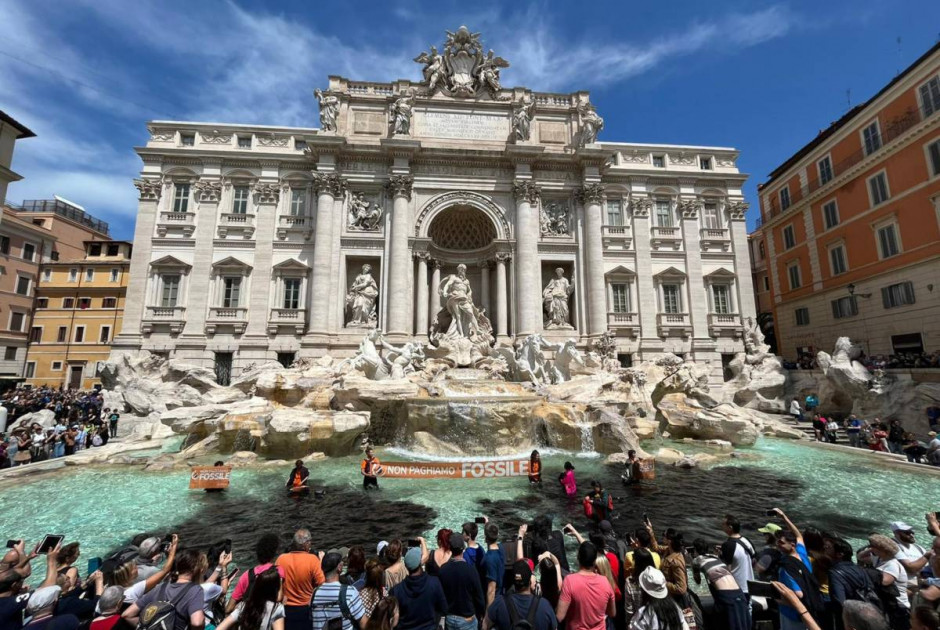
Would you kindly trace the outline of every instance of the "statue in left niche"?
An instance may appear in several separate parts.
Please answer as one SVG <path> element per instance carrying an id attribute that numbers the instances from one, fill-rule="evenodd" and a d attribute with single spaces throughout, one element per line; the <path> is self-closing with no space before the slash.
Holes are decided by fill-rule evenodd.
<path id="1" fill-rule="evenodd" d="M 364 193 L 354 193 L 347 191 L 347 225 L 349 230 L 368 231 L 378 231 L 383 212 L 380 204 L 371 202 L 367 200 Z"/>
<path id="2" fill-rule="evenodd" d="M 377 285 L 371 273 L 371 265 L 364 264 L 359 275 L 354 280 L 345 298 L 346 304 L 350 311 L 350 317 L 347 327 L 372 327 L 376 326 L 377 316 L 376 301 L 379 293 Z"/>
<path id="3" fill-rule="evenodd" d="M 415 98 L 415 89 L 410 87 L 407 91 L 399 95 L 397 99 L 390 105 L 390 114 L 392 119 L 393 135 L 404 135 L 406 136 L 411 134 L 411 124 Z"/>
<path id="4" fill-rule="evenodd" d="M 321 130 L 335 132 L 337 129 L 337 122 L 339 106 L 339 101 L 338 97 L 329 91 L 323 91 L 316 89 L 315 94 L 319 104 L 320 112 L 320 124 Z"/>

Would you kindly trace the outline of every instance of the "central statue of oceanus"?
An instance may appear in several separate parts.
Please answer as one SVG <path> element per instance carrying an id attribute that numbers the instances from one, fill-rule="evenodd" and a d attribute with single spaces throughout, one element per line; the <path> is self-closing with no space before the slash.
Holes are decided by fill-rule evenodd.
<path id="1" fill-rule="evenodd" d="M 439 286 L 439 293 L 443 307 L 435 316 L 429 336 L 431 344 L 438 350 L 436 356 L 453 361 L 455 365 L 462 366 L 471 365 L 487 355 L 490 347 L 495 343 L 491 324 L 483 311 L 474 304 L 470 282 L 466 275 L 467 267 L 463 264 L 459 264 L 455 273 L 447 276 Z"/>

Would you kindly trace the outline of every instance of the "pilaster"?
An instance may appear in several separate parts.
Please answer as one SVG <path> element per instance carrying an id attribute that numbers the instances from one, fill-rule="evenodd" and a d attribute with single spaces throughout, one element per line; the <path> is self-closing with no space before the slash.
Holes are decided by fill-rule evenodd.
<path id="1" fill-rule="evenodd" d="M 756 317 L 756 310 L 754 290 L 750 262 L 746 224 L 746 216 L 749 205 L 742 200 L 731 201 L 728 206 L 729 226 L 735 262 L 736 285 L 738 289 L 738 310 L 743 324 L 746 317 Z"/>
<path id="2" fill-rule="evenodd" d="M 607 311 L 604 269 L 602 225 L 603 225 L 603 215 L 602 204 L 604 196 L 604 189 L 601 183 L 586 183 L 578 193 L 584 207 L 584 243 L 586 266 L 588 313 L 586 331 L 589 336 L 597 336 L 607 331 Z"/>
<path id="3" fill-rule="evenodd" d="M 313 335 L 315 343 L 325 344 L 330 325 L 329 310 L 329 295 L 332 254 L 332 221 L 333 205 L 335 197 L 341 197 L 346 188 L 346 182 L 336 174 L 314 173 L 314 187 L 317 193 L 317 202 L 311 287 L 308 305 L 311 315 L 308 337 Z"/>
<path id="4" fill-rule="evenodd" d="M 256 223 L 254 259 L 250 285 L 251 289 L 248 306 L 248 323 L 245 337 L 259 337 L 267 341 L 267 323 L 272 305 L 270 289 L 272 276 L 273 258 L 273 249 L 279 204 L 281 197 L 280 187 L 272 183 L 258 182 L 253 192 L 255 204 Z"/>
<path id="5" fill-rule="evenodd" d="M 389 304 L 388 333 L 392 335 L 411 335 L 413 323 L 413 302 L 411 292 L 411 279 L 413 266 L 408 243 L 409 229 L 412 224 L 410 208 L 412 195 L 413 179 L 410 175 L 395 174 L 391 176 L 386 185 L 393 200 L 390 234 L 389 238 L 390 246 L 389 263 L 386 268 L 389 275 L 387 303 Z"/>
<path id="6" fill-rule="evenodd" d="M 682 234 L 686 261 L 688 312 L 690 316 L 694 339 L 710 340 L 707 317 L 708 313 L 708 298 L 704 286 L 700 239 L 699 223 L 700 201 L 694 198 L 679 199 L 678 206 L 682 224 Z"/>
<path id="7" fill-rule="evenodd" d="M 513 188 L 516 201 L 515 232 L 516 245 L 515 260 L 515 291 L 516 333 L 517 338 L 542 332 L 542 322 L 541 312 L 540 281 L 541 277 L 538 252 L 538 238 L 540 233 L 538 211 L 542 190 L 530 180 L 516 180 Z"/>
<path id="8" fill-rule="evenodd" d="M 638 302 L 636 307 L 641 325 L 641 347 L 650 348 L 660 348 L 662 343 L 658 336 L 657 317 L 658 307 L 652 269 L 650 237 L 650 217 L 653 201 L 647 196 L 634 193 L 631 201 L 632 209 L 632 226 L 634 247 L 636 252 L 636 275 Z"/>

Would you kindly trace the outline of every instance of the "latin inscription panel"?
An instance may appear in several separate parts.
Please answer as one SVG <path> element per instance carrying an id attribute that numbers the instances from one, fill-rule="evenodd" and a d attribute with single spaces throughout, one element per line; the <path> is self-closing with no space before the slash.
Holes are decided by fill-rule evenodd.
<path id="1" fill-rule="evenodd" d="M 438 111 L 415 111 L 416 136 L 450 139 L 473 140 L 507 141 L 509 133 L 509 114 L 465 113 Z"/>

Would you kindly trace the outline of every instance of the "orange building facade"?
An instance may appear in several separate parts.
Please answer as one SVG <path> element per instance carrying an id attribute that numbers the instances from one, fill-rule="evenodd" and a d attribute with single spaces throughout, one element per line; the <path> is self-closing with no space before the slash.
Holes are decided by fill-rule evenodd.
<path id="1" fill-rule="evenodd" d="M 850 111 L 771 173 L 770 179 L 759 187 L 761 219 L 757 230 L 750 235 L 753 273 L 759 313 L 768 304 L 772 310 L 779 354 L 791 360 L 823 350 L 830 353 L 838 336 L 850 336 L 869 355 L 940 351 L 940 43 L 884 87 L 878 94 Z"/>

